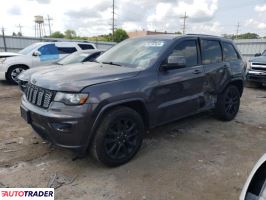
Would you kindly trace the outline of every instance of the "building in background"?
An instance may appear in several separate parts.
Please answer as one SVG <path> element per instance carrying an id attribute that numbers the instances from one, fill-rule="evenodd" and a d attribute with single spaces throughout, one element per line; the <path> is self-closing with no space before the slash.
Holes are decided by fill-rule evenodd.
<path id="1" fill-rule="evenodd" d="M 143 36 L 150 35 L 167 34 L 176 34 L 174 33 L 169 33 L 165 31 L 165 32 L 150 31 L 142 30 L 144 31 L 140 31 L 128 32 L 127 33 L 130 39 L 131 38 Z"/>

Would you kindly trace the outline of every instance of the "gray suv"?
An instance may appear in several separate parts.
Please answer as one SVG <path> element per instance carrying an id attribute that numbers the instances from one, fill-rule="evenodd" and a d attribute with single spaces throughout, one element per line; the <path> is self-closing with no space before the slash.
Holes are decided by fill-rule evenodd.
<path id="1" fill-rule="evenodd" d="M 141 146 L 145 130 L 201 112 L 208 110 L 213 110 L 218 118 L 227 121 L 232 120 L 238 112 L 242 93 L 246 66 L 231 40 L 212 36 L 198 35 L 186 35 L 182 36 L 168 35 L 156 35 L 125 40 L 98 57 L 95 62 L 78 64 L 74 66 L 65 66 L 63 71 L 57 68 L 44 70 L 34 73 L 26 87 L 21 103 L 21 115 L 41 137 L 58 146 L 75 150 L 81 155 L 91 152 L 94 157 L 106 165 L 111 166 L 116 166 L 126 163 L 137 153 Z"/>

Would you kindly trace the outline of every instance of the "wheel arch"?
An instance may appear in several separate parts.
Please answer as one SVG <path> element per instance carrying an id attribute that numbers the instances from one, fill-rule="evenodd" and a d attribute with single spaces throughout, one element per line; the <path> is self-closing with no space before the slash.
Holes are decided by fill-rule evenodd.
<path id="1" fill-rule="evenodd" d="M 229 83 L 229 84 L 233 85 L 237 87 L 240 93 L 240 96 L 242 96 L 244 88 L 244 81 L 242 80 L 234 80 Z"/>
<path id="2" fill-rule="evenodd" d="M 133 98 L 135 99 L 130 99 L 118 101 L 108 104 L 102 107 L 98 113 L 95 119 L 91 129 L 91 133 L 88 139 L 86 147 L 86 149 L 87 151 L 95 135 L 97 129 L 100 124 L 101 121 L 106 114 L 111 110 L 121 106 L 127 107 L 132 109 L 136 111 L 140 116 L 143 120 L 145 128 L 145 129 L 149 127 L 150 123 L 149 122 L 149 116 L 148 111 L 145 105 L 145 103 L 143 99 Z"/>
<path id="3" fill-rule="evenodd" d="M 225 84 L 218 90 L 218 94 L 223 92 L 229 85 L 233 85 L 237 87 L 239 91 L 240 95 L 240 97 L 242 96 L 244 88 L 244 81 L 241 79 L 234 79 L 230 81 L 229 81 Z"/>
<path id="4" fill-rule="evenodd" d="M 140 115 L 143 120 L 145 127 L 149 127 L 149 117 L 148 112 L 143 99 L 129 99 L 127 100 L 123 100 L 114 102 L 106 105 L 102 107 L 98 113 L 97 117 L 93 126 L 95 126 L 107 112 L 117 107 L 121 106 L 128 107 L 134 110 Z"/>
<path id="5" fill-rule="evenodd" d="M 6 77 L 7 79 L 7 75 L 10 71 L 10 69 L 16 66 L 22 66 L 26 68 L 27 69 L 31 68 L 27 65 L 25 64 L 13 64 L 9 66 L 6 71 Z"/>

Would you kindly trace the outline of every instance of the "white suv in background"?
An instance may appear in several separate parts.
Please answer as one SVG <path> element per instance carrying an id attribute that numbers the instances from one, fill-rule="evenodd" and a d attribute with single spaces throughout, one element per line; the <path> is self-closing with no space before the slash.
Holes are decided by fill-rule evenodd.
<path id="1" fill-rule="evenodd" d="M 17 77 L 22 71 L 33 67 L 50 65 L 60 59 L 67 55 L 77 51 L 91 49 L 96 49 L 95 45 L 90 43 L 84 42 L 41 42 L 39 43 L 35 43 L 21 50 L 18 54 L 9 52 L 4 52 L 0 53 L 0 80 L 7 80 L 13 83 L 17 83 Z"/>

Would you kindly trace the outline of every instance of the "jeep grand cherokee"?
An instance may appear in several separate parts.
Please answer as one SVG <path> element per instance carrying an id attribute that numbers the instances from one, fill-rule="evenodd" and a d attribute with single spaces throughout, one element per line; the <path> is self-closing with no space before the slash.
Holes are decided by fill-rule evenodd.
<path id="1" fill-rule="evenodd" d="M 95 62 L 78 64 L 74 67 L 66 66 L 63 71 L 59 68 L 40 71 L 32 75 L 22 98 L 21 107 L 21 115 L 33 128 L 43 138 L 58 146 L 76 150 L 81 154 L 91 151 L 93 156 L 107 166 L 116 166 L 128 162 L 138 151 L 141 146 L 145 130 L 163 124 L 204 111 L 212 109 L 220 119 L 227 121 L 232 120 L 238 112 L 242 93 L 246 66 L 231 40 L 212 36 L 196 35 L 177 36 L 173 35 L 156 35 L 125 40 L 98 57 Z"/>

